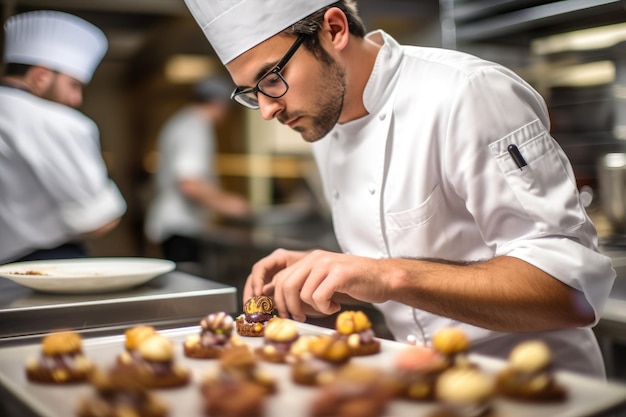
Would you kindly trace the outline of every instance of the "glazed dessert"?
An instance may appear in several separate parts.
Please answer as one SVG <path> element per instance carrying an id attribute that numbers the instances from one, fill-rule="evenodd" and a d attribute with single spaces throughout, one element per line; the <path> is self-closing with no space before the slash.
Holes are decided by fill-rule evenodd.
<path id="1" fill-rule="evenodd" d="M 293 382 L 302 385 L 314 386 L 323 384 L 333 379 L 336 372 L 343 366 L 348 363 L 352 355 L 350 347 L 345 339 L 330 335 L 322 335 L 317 338 L 308 345 L 309 353 L 301 355 L 291 364 L 291 374 Z"/>
<path id="2" fill-rule="evenodd" d="M 266 396 L 266 391 L 261 387 L 253 383 L 236 379 L 230 379 L 218 384 L 205 385 L 201 385 L 200 389 L 203 401 L 205 415 L 212 417 L 261 417 L 263 413 Z"/>
<path id="3" fill-rule="evenodd" d="M 312 400 L 310 417 L 377 417 L 385 414 L 389 402 L 396 394 L 397 388 L 394 381 L 377 369 L 354 365 L 346 365 L 336 373 L 334 379 L 319 388 Z"/>
<path id="4" fill-rule="evenodd" d="M 135 358 L 139 357 L 137 350 L 138 346 L 145 340 L 150 337 L 158 333 L 154 327 L 146 325 L 138 325 L 125 330 L 125 343 L 124 345 L 125 349 L 118 357 L 118 361 L 125 362 L 131 361 L 133 357 Z"/>
<path id="5" fill-rule="evenodd" d="M 454 327 L 449 327 L 438 330 L 434 335 L 432 341 L 432 347 L 447 358 L 450 367 L 455 366 L 473 366 L 468 359 L 468 354 L 470 343 L 465 333 L 460 328 Z"/>
<path id="6" fill-rule="evenodd" d="M 261 358 L 267 361 L 277 363 L 285 363 L 292 347 L 299 337 L 299 333 L 297 327 L 291 320 L 275 317 L 270 320 L 266 326 L 264 332 L 264 345 L 254 350 Z"/>
<path id="7" fill-rule="evenodd" d="M 365 313 L 361 311 L 344 311 L 339 314 L 336 319 L 336 330 L 339 335 L 347 340 L 351 350 L 352 355 L 356 356 L 360 356 L 376 354 L 380 351 L 380 342 L 376 339 L 373 331 L 371 322 Z"/>
<path id="8" fill-rule="evenodd" d="M 231 347 L 243 344 L 233 333 L 234 327 L 234 321 L 231 316 L 224 312 L 217 312 L 204 317 L 200 322 L 200 330 L 199 334 L 191 335 L 187 337 L 183 345 L 184 355 L 191 358 L 206 359 L 219 358 L 224 350 Z"/>
<path id="9" fill-rule="evenodd" d="M 36 382 L 62 384 L 82 382 L 86 381 L 90 374 L 95 370 L 95 366 L 90 359 L 85 356 L 82 349 L 82 339 L 80 335 L 70 331 L 65 332 L 58 332 L 47 335 L 42 340 L 40 356 L 37 358 L 29 358 L 26 365 L 26 373 L 28 380 Z"/>
<path id="10" fill-rule="evenodd" d="M 512 350 L 509 356 L 507 367 L 497 375 L 497 388 L 500 394 L 511 399 L 535 402 L 544 402 L 561 401 L 566 398 L 566 391 L 556 380 L 552 371 L 552 357 L 550 349 L 544 342 L 537 340 L 522 342 Z"/>
<path id="11" fill-rule="evenodd" d="M 286 358 L 286 362 L 293 364 L 301 358 L 311 356 L 310 346 L 312 342 L 318 339 L 321 335 L 305 334 L 301 334 L 298 338 L 294 343 L 292 343 L 288 354 Z"/>
<path id="12" fill-rule="evenodd" d="M 476 368 L 468 367 L 455 367 L 447 370 L 438 378 L 436 386 L 436 399 L 441 405 L 428 417 L 491 417 L 494 415 L 493 410 L 492 401 L 495 394 L 494 383 L 493 379 Z"/>
<path id="13" fill-rule="evenodd" d="M 274 377 L 259 366 L 254 352 L 246 345 L 231 348 L 224 351 L 219 360 L 219 366 L 208 370 L 205 374 L 201 382 L 201 387 L 204 393 L 226 384 L 231 384 L 237 382 L 243 382 L 252 384 L 262 389 L 264 394 L 272 394 L 276 392 L 277 388 L 277 384 Z"/>
<path id="14" fill-rule="evenodd" d="M 435 399 L 435 388 L 438 377 L 449 367 L 449 363 L 446 357 L 434 349 L 423 346 L 409 346 L 398 353 L 395 358 L 395 374 L 401 387 L 400 393 L 400 397 L 412 400 L 421 401 L 431 401 Z"/>
<path id="15" fill-rule="evenodd" d="M 118 366 L 126 368 L 124 372 L 141 382 L 140 383 L 149 388 L 166 388 L 183 386 L 189 383 L 190 379 L 190 371 L 184 367 L 177 364 L 175 360 L 174 349 L 174 344 L 168 339 L 158 334 L 150 337 L 139 344 L 136 356 L 121 356 L 118 361 Z"/>
<path id="16" fill-rule="evenodd" d="M 274 303 L 272 298 L 263 295 L 250 298 L 244 305 L 244 313 L 240 315 L 236 318 L 236 329 L 238 334 L 242 336 L 257 337 L 263 337 L 265 327 L 271 318 L 276 317 L 273 315 L 274 309 Z"/>
<path id="17" fill-rule="evenodd" d="M 80 398 L 76 408 L 76 414 L 80 417 L 119 417 L 123 416 L 142 417 L 166 417 L 169 412 L 169 408 L 157 395 L 150 392 L 131 376 L 127 375 L 122 368 L 117 368 L 105 373 L 101 371 L 96 372 L 89 378 L 95 392 L 90 396 L 85 396 Z"/>

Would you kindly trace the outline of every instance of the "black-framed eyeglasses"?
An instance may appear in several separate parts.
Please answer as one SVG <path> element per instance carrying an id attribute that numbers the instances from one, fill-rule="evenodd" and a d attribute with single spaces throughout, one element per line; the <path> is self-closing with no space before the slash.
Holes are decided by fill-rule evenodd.
<path id="1" fill-rule="evenodd" d="M 279 98 L 286 94 L 289 88 L 288 84 L 281 74 L 282 70 L 303 42 L 307 35 L 301 34 L 274 68 L 260 78 L 255 87 L 246 89 L 238 86 L 231 95 L 231 99 L 233 99 L 246 107 L 253 109 L 259 109 L 258 94 L 259 92 L 264 95 L 271 98 Z"/>

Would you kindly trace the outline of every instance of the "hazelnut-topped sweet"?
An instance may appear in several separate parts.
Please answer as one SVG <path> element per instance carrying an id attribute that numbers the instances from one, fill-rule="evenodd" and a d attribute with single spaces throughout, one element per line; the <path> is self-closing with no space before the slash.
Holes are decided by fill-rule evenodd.
<path id="1" fill-rule="evenodd" d="M 199 334 L 189 335 L 186 339 L 183 345 L 185 356 L 193 358 L 217 358 L 222 354 L 223 350 L 243 343 L 237 337 L 233 335 L 234 325 L 234 321 L 231 316 L 224 312 L 216 312 L 203 317 L 200 322 L 200 330 Z"/>
<path id="2" fill-rule="evenodd" d="M 418 345 L 411 345 L 397 353 L 395 357 L 395 373 L 402 387 L 400 394 L 403 397 L 411 400 L 424 401 L 430 401 L 435 399 L 435 387 L 437 379 L 441 373 L 449 367 L 449 363 L 446 357 L 441 353 L 432 348 Z"/>
<path id="3" fill-rule="evenodd" d="M 132 327 L 125 330 L 125 350 L 119 354 L 117 360 L 120 362 L 129 362 L 134 359 L 141 360 L 140 355 L 137 350 L 139 345 L 145 340 L 150 337 L 158 333 L 154 327 L 147 325 L 139 325 Z"/>
<path id="4" fill-rule="evenodd" d="M 346 339 L 352 351 L 352 355 L 359 356 L 375 354 L 380 351 L 380 342 L 376 340 L 371 322 L 365 313 L 361 311 L 344 311 L 339 314 L 336 319 L 336 332 Z"/>
<path id="5" fill-rule="evenodd" d="M 333 379 L 319 388 L 312 400 L 310 417 L 377 417 L 385 414 L 388 402 L 396 395 L 397 389 L 394 380 L 380 370 L 359 365 L 346 365 L 336 372 Z"/>
<path id="6" fill-rule="evenodd" d="M 267 361 L 279 363 L 285 362 L 293 344 L 299 337 L 299 333 L 295 324 L 290 320 L 277 317 L 273 317 L 267 324 L 264 331 L 264 344 L 255 350 L 257 354 Z"/>
<path id="7" fill-rule="evenodd" d="M 153 326 L 145 325 L 138 325 L 125 330 L 125 347 L 128 351 L 132 351 L 138 348 L 141 342 L 154 335 L 158 333 Z"/>
<path id="8" fill-rule="evenodd" d="M 272 298 L 265 295 L 253 297 L 247 300 L 243 308 L 244 313 L 237 317 L 236 322 L 236 329 L 239 335 L 244 336 L 249 336 L 258 337 L 263 336 L 265 326 L 270 319 L 274 317 L 274 302 Z"/>
<path id="9" fill-rule="evenodd" d="M 246 345 L 241 345 L 224 351 L 219 360 L 219 367 L 211 369 L 205 373 L 201 383 L 202 389 L 206 391 L 218 386 L 238 381 L 251 383 L 263 389 L 266 394 L 271 394 L 276 392 L 277 386 L 276 380 L 273 376 L 258 365 L 257 359 L 251 349 Z"/>
<path id="10" fill-rule="evenodd" d="M 131 358 L 130 356 L 120 356 L 118 363 L 122 366 L 128 367 L 141 382 L 146 386 L 152 388 L 161 388 L 179 386 L 187 384 L 190 378 L 190 372 L 185 368 L 175 363 L 175 357 L 174 346 L 172 341 L 163 336 L 156 334 L 143 341 L 137 348 L 137 356 Z"/>
<path id="11" fill-rule="evenodd" d="M 470 344 L 468 339 L 464 331 L 456 327 L 448 327 L 438 330 L 434 335 L 432 341 L 433 348 L 447 357 L 450 363 L 450 366 L 469 366 L 470 364 L 467 355 Z"/>
<path id="12" fill-rule="evenodd" d="M 94 391 L 91 395 L 79 398 L 76 410 L 78 417 L 113 417 L 117 416 L 148 417 L 166 417 L 169 412 L 168 406 L 156 395 L 152 393 L 124 369 L 118 367 L 106 372 L 98 371 L 91 375 L 90 381 Z"/>
<path id="13" fill-rule="evenodd" d="M 548 345 L 539 340 L 530 340 L 519 344 L 510 352 L 507 367 L 500 372 L 497 377 L 497 387 L 501 394 L 512 399 L 531 401 L 560 401 L 565 399 L 566 391 L 556 380 L 552 371 L 552 355 Z"/>
<path id="14" fill-rule="evenodd" d="M 430 417 L 450 416 L 469 417 L 487 417 L 493 414 L 492 400 L 495 394 L 493 379 L 476 368 L 468 367 L 454 367 L 445 371 L 439 378 L 436 385 L 436 398 L 442 405 Z"/>
<path id="15" fill-rule="evenodd" d="M 27 376 L 29 380 L 38 382 L 55 383 L 72 383 L 85 381 L 89 375 L 95 368 L 94 364 L 84 354 L 82 348 L 82 339 L 80 335 L 70 331 L 65 332 L 56 332 L 45 336 L 42 340 L 41 353 L 39 358 L 30 358 L 27 363 L 26 370 Z"/>
<path id="16" fill-rule="evenodd" d="M 309 354 L 298 356 L 292 365 L 291 373 L 293 382 L 303 385 L 317 385 L 322 384 L 332 379 L 335 372 L 348 362 L 352 355 L 352 352 L 346 340 L 335 335 L 322 335 L 313 340 L 308 344 Z"/>

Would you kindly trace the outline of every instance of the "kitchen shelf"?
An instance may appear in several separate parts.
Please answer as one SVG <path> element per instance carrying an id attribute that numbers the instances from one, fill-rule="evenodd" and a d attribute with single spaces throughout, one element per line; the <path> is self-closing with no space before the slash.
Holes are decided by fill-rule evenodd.
<path id="1" fill-rule="evenodd" d="M 440 0 L 443 21 L 453 22 L 452 29 L 444 27 L 444 31 L 453 29 L 453 37 L 457 44 L 476 43 L 494 43 L 514 45 L 524 45 L 536 38 L 564 32 L 618 23 L 626 22 L 626 0 L 568 0 L 562 1 L 512 0 L 476 0 L 470 1 Z"/>

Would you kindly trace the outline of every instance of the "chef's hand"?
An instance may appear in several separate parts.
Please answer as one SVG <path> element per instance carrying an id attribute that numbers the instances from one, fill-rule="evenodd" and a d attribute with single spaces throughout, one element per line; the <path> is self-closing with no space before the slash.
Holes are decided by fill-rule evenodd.
<path id="1" fill-rule="evenodd" d="M 283 317 L 289 317 L 303 322 L 312 312 L 332 314 L 340 310 L 340 305 L 336 298 L 343 296 L 369 303 L 382 302 L 389 299 L 389 292 L 383 272 L 384 262 L 380 260 L 319 250 L 308 252 L 297 252 L 280 249 L 255 264 L 249 277 L 244 292 L 244 299 L 261 294 L 272 295 L 279 315 Z"/>

